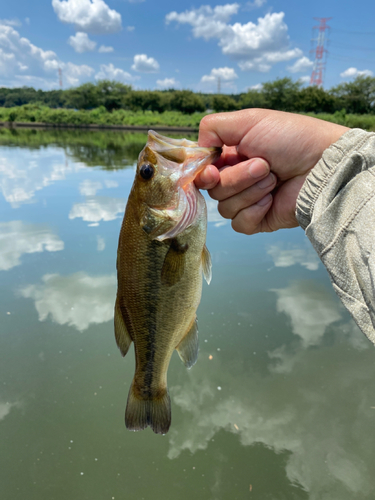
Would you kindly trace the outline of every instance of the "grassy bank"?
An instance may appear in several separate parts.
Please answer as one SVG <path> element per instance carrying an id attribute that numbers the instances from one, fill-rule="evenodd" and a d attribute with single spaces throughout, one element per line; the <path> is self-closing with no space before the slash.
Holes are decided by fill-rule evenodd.
<path id="1" fill-rule="evenodd" d="M 7 108 L 0 108 L 0 122 L 9 122 L 44 123 L 59 126 L 67 125 L 82 126 L 93 124 L 98 125 L 111 125 L 144 126 L 148 127 L 159 126 L 184 127 L 198 128 L 199 124 L 205 113 L 184 114 L 177 111 L 166 111 L 161 113 L 154 111 L 132 111 L 120 109 L 109 112 L 104 106 L 91 110 L 53 109 L 46 106 L 27 104 L 22 106 Z M 333 114 L 322 113 L 318 114 L 308 113 L 305 114 L 353 128 L 360 128 L 371 131 L 375 131 L 375 115 L 365 114 L 361 115 L 349 114 L 341 111 Z"/>
<path id="2" fill-rule="evenodd" d="M 136 112 L 120 109 L 109 112 L 102 106 L 95 109 L 86 111 L 82 110 L 78 111 L 70 109 L 53 109 L 45 106 L 33 105 L 23 105 L 23 106 L 8 108 L 0 108 L 0 122 L 37 122 L 46 123 L 54 125 L 62 125 L 66 124 L 79 126 L 92 124 L 103 125 L 116 125 L 145 126 L 150 127 L 159 125 L 160 126 L 189 127 L 198 128 L 200 122 L 205 113 L 196 113 L 189 115 L 174 111 L 168 111 L 161 113 L 149 111 L 142 112 L 140 111 Z"/>

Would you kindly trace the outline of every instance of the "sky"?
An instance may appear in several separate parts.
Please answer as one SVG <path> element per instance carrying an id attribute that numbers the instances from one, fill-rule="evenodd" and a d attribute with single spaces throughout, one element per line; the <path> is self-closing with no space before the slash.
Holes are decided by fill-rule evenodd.
<path id="1" fill-rule="evenodd" d="M 15 0 L 2 3 L 0 14 L 0 86 L 11 87 L 30 86 L 47 90 L 60 88 L 59 73 L 61 68 L 63 89 L 103 79 L 118 80 L 137 89 L 187 89 L 204 92 L 241 93 L 253 88 L 258 89 L 265 82 L 287 77 L 309 84 L 315 57 L 314 47 L 319 21 L 313 18 L 331 18 L 327 23 L 330 29 L 325 32 L 327 52 L 323 87 L 328 89 L 341 83 L 350 81 L 360 74 L 375 76 L 375 36 L 373 0 L 359 0 L 345 3 L 337 0 L 296 1 L 288 0 L 256 0 L 230 3 L 202 0 L 177 2 L 169 0 Z"/>

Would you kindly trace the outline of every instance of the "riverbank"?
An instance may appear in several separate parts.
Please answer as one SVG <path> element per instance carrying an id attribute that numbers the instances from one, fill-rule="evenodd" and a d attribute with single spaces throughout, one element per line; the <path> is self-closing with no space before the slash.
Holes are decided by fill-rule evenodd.
<path id="1" fill-rule="evenodd" d="M 61 108 L 55 109 L 45 106 L 28 104 L 22 106 L 7 108 L 0 108 L 0 127 L 6 127 L 23 128 L 27 127 L 38 128 L 63 128 L 72 129 L 76 128 L 90 130 L 119 130 L 146 131 L 151 128 L 163 132 L 189 133 L 198 131 L 200 122 L 207 113 L 200 113 L 186 114 L 176 111 L 166 111 L 161 113 L 154 111 L 133 111 L 120 109 L 109 112 L 103 106 L 90 110 L 77 110 Z M 361 115 L 347 114 L 343 110 L 334 114 L 322 113 L 317 114 L 311 113 L 302 113 L 310 116 L 332 122 L 352 128 L 360 128 L 370 131 L 375 131 L 375 114 L 365 114 Z"/>

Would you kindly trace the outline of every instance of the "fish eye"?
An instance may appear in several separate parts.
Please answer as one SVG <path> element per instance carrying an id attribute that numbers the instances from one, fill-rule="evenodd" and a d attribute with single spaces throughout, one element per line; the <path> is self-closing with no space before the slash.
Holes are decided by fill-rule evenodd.
<path id="1" fill-rule="evenodd" d="M 140 174 L 143 179 L 148 180 L 152 178 L 154 174 L 155 171 L 153 165 L 149 164 L 143 164 L 140 168 Z"/>

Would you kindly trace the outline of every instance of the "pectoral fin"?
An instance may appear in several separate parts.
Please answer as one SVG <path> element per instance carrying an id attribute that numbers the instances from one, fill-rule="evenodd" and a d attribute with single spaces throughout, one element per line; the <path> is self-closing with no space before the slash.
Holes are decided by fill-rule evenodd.
<path id="1" fill-rule="evenodd" d="M 177 352 L 187 368 L 190 368 L 196 363 L 198 355 L 198 332 L 197 319 L 195 318 L 189 331 L 188 332 L 176 348 Z"/>
<path id="2" fill-rule="evenodd" d="M 116 299 L 114 317 L 114 322 L 115 334 L 116 342 L 119 348 L 122 355 L 125 356 L 131 344 L 132 340 L 127 330 L 122 313 L 119 303 L 118 296 Z"/>
<path id="3" fill-rule="evenodd" d="M 182 244 L 178 243 L 177 239 L 172 239 L 171 244 L 165 258 L 162 269 L 161 276 L 161 280 L 162 284 L 168 286 L 172 286 L 179 282 L 182 277 L 185 270 L 185 255 L 188 248 L 188 244 Z"/>
<path id="4" fill-rule="evenodd" d="M 206 244 L 203 249 L 202 256 L 202 268 L 204 277 L 208 285 L 209 284 L 210 284 L 212 277 L 212 263 L 210 253 L 208 250 Z"/>

